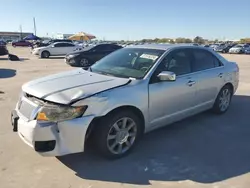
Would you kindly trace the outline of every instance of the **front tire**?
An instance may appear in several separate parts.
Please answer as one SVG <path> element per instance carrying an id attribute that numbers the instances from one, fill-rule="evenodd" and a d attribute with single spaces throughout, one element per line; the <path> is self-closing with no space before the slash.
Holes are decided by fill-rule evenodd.
<path id="1" fill-rule="evenodd" d="M 214 113 L 221 114 L 225 113 L 228 109 L 230 105 L 232 96 L 233 94 L 232 88 L 228 85 L 225 85 L 220 91 L 215 101 L 214 105 L 212 109 Z"/>
<path id="2" fill-rule="evenodd" d="M 106 116 L 100 120 L 97 126 L 94 131 L 94 139 L 98 150 L 101 155 L 107 158 L 112 159 L 120 158 L 128 154 L 132 150 L 139 139 L 142 133 L 142 121 L 131 111 L 126 110 L 124 111 L 119 111 Z"/>
<path id="3" fill-rule="evenodd" d="M 41 58 L 49 58 L 50 54 L 48 51 L 43 51 L 41 54 Z"/>
<path id="4" fill-rule="evenodd" d="M 87 67 L 91 66 L 91 63 L 89 59 L 84 57 L 82 57 L 79 63 L 79 66 L 82 67 Z"/>

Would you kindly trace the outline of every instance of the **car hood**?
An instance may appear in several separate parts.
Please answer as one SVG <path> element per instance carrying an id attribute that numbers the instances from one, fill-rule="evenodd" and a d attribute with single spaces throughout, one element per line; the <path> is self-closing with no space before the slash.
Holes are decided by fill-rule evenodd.
<path id="1" fill-rule="evenodd" d="M 85 48 L 84 48 L 80 50 L 68 53 L 67 56 L 70 55 L 79 55 L 88 51 L 93 47 L 87 47 Z M 81 46 L 80 45 L 80 47 L 81 47 Z"/>
<path id="2" fill-rule="evenodd" d="M 71 55 L 79 55 L 86 52 L 87 51 L 89 50 L 85 50 L 83 49 L 81 50 L 80 50 L 68 53 L 66 56 Z"/>
<path id="3" fill-rule="evenodd" d="M 63 104 L 68 104 L 80 99 L 85 98 L 97 93 L 110 89 L 128 84 L 130 81 L 129 79 L 123 78 L 114 77 L 102 75 L 84 70 L 80 68 L 75 70 L 49 76 L 32 81 L 25 84 L 22 87 L 23 92 L 38 98 L 46 100 L 52 102 Z"/>

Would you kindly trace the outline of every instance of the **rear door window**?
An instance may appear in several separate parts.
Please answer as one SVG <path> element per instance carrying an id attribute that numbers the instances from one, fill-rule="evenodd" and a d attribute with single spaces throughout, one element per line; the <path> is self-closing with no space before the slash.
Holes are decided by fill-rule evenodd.
<path id="1" fill-rule="evenodd" d="M 106 45 L 102 44 L 103 45 L 99 45 L 93 48 L 95 49 L 92 49 L 96 52 L 101 52 L 105 51 L 106 47 Z"/>
<path id="2" fill-rule="evenodd" d="M 219 67 L 221 64 L 219 60 L 213 55 L 209 52 L 205 50 L 198 49 L 194 49 L 193 51 L 192 49 L 193 59 L 194 57 L 193 64 L 193 71 L 195 72 L 210 69 L 217 67 Z"/>
<path id="3" fill-rule="evenodd" d="M 53 45 L 56 47 L 64 47 L 64 43 L 59 43 L 57 44 Z"/>
<path id="4" fill-rule="evenodd" d="M 68 43 L 63 43 L 64 45 L 64 47 L 72 47 L 76 45 L 69 43 Z"/>

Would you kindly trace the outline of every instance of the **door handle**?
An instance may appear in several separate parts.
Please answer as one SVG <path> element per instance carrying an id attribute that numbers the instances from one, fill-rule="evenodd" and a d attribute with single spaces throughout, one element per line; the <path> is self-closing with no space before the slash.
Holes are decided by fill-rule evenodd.
<path id="1" fill-rule="evenodd" d="M 222 78 L 223 77 L 223 73 L 219 73 L 218 76 L 218 77 Z"/>
<path id="2" fill-rule="evenodd" d="M 189 80 L 187 83 L 187 85 L 191 87 L 192 86 L 196 83 L 194 80 Z"/>

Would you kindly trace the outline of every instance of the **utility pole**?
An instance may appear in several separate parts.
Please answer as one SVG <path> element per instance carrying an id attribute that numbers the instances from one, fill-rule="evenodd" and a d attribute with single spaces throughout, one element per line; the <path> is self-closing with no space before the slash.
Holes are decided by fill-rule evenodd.
<path id="1" fill-rule="evenodd" d="M 34 16 L 33 18 L 34 29 L 34 33 L 36 36 L 36 21 Z"/>
<path id="2" fill-rule="evenodd" d="M 20 25 L 20 40 L 22 40 L 22 25 Z"/>

